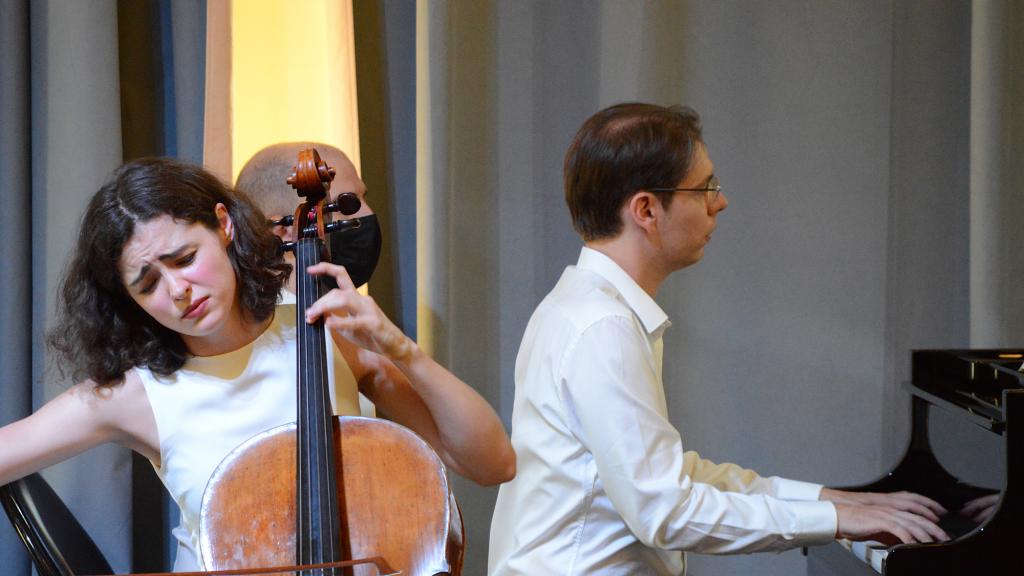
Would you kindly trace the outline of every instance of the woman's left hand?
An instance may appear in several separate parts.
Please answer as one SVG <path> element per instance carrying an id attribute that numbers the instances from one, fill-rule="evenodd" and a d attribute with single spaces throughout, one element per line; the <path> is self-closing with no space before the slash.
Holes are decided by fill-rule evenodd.
<path id="1" fill-rule="evenodd" d="M 401 361 L 412 352 L 414 344 L 398 327 L 394 325 L 380 309 L 373 298 L 358 293 L 344 267 L 326 262 L 322 262 L 306 269 L 312 275 L 329 275 L 336 280 L 338 288 L 332 289 L 308 308 L 305 313 L 306 322 L 311 323 L 322 317 L 327 328 L 338 333 L 355 344 L 368 350 L 379 353 L 394 361 Z"/>

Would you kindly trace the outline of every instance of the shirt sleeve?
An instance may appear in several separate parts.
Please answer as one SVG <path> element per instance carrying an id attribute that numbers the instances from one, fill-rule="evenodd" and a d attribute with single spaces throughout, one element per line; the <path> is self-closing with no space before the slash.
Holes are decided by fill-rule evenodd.
<path id="1" fill-rule="evenodd" d="M 825 543 L 833 539 L 836 529 L 836 512 L 832 503 L 816 501 L 819 486 L 763 477 L 733 464 L 717 464 L 700 458 L 695 452 L 684 453 L 679 433 L 669 421 L 658 367 L 646 336 L 632 318 L 615 316 L 604 318 L 588 327 L 563 358 L 561 376 L 562 397 L 572 430 L 591 454 L 605 492 L 634 535 L 647 546 L 712 553 L 751 552 Z"/>
<path id="2" fill-rule="evenodd" d="M 817 501 L 823 486 L 819 484 L 787 479 L 779 477 L 762 477 L 752 470 L 730 463 L 718 463 L 702 458 L 696 451 L 688 451 L 683 454 L 685 468 L 694 481 L 708 484 L 720 490 L 748 494 L 763 494 L 785 500 L 804 501 Z"/>

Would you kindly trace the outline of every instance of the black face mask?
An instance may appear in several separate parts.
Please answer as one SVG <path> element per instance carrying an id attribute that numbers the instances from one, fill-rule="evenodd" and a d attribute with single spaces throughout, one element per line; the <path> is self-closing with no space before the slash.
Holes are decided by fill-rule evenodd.
<path id="1" fill-rule="evenodd" d="M 355 286 L 360 287 L 369 280 L 378 262 L 382 244 L 382 236 L 376 215 L 372 214 L 357 219 L 360 223 L 360 227 L 342 232 L 336 232 L 329 235 L 331 262 L 345 267 Z"/>

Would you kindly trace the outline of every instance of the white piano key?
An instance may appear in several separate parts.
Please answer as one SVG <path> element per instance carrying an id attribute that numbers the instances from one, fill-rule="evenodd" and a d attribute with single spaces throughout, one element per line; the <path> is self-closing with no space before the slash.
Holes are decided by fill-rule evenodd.
<path id="1" fill-rule="evenodd" d="M 884 561 L 888 554 L 888 547 L 884 544 L 874 541 L 854 542 L 847 539 L 838 539 L 838 543 L 848 550 L 859 560 L 871 566 L 875 572 L 881 574 L 884 566 Z"/>
<path id="2" fill-rule="evenodd" d="M 874 570 L 880 574 L 882 573 L 889 550 L 888 548 L 883 547 L 881 548 L 874 549 L 871 558 L 871 565 Z"/>

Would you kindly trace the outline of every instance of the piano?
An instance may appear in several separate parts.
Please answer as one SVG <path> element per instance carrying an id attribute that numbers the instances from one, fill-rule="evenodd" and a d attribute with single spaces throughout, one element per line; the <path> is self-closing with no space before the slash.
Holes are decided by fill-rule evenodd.
<path id="1" fill-rule="evenodd" d="M 891 492 L 905 490 L 921 493 L 941 503 L 949 512 L 939 524 L 952 539 L 942 543 L 899 545 L 887 548 L 880 544 L 841 541 L 825 546 L 806 549 L 809 576 L 911 575 L 1024 574 L 1024 551 L 1014 548 L 1024 542 L 1024 464 L 1024 349 L 990 349 L 986 350 L 920 350 L 912 352 L 912 378 L 906 386 L 911 396 L 911 436 L 906 453 L 893 470 L 874 482 L 844 489 L 854 491 Z M 929 411 L 935 407 L 947 409 L 957 417 L 980 427 L 1001 440 L 1006 464 L 1001 493 L 995 512 L 979 524 L 957 514 L 962 505 L 974 498 L 997 492 L 992 489 L 975 486 L 956 477 L 943 466 L 933 451 L 929 433 Z"/>

